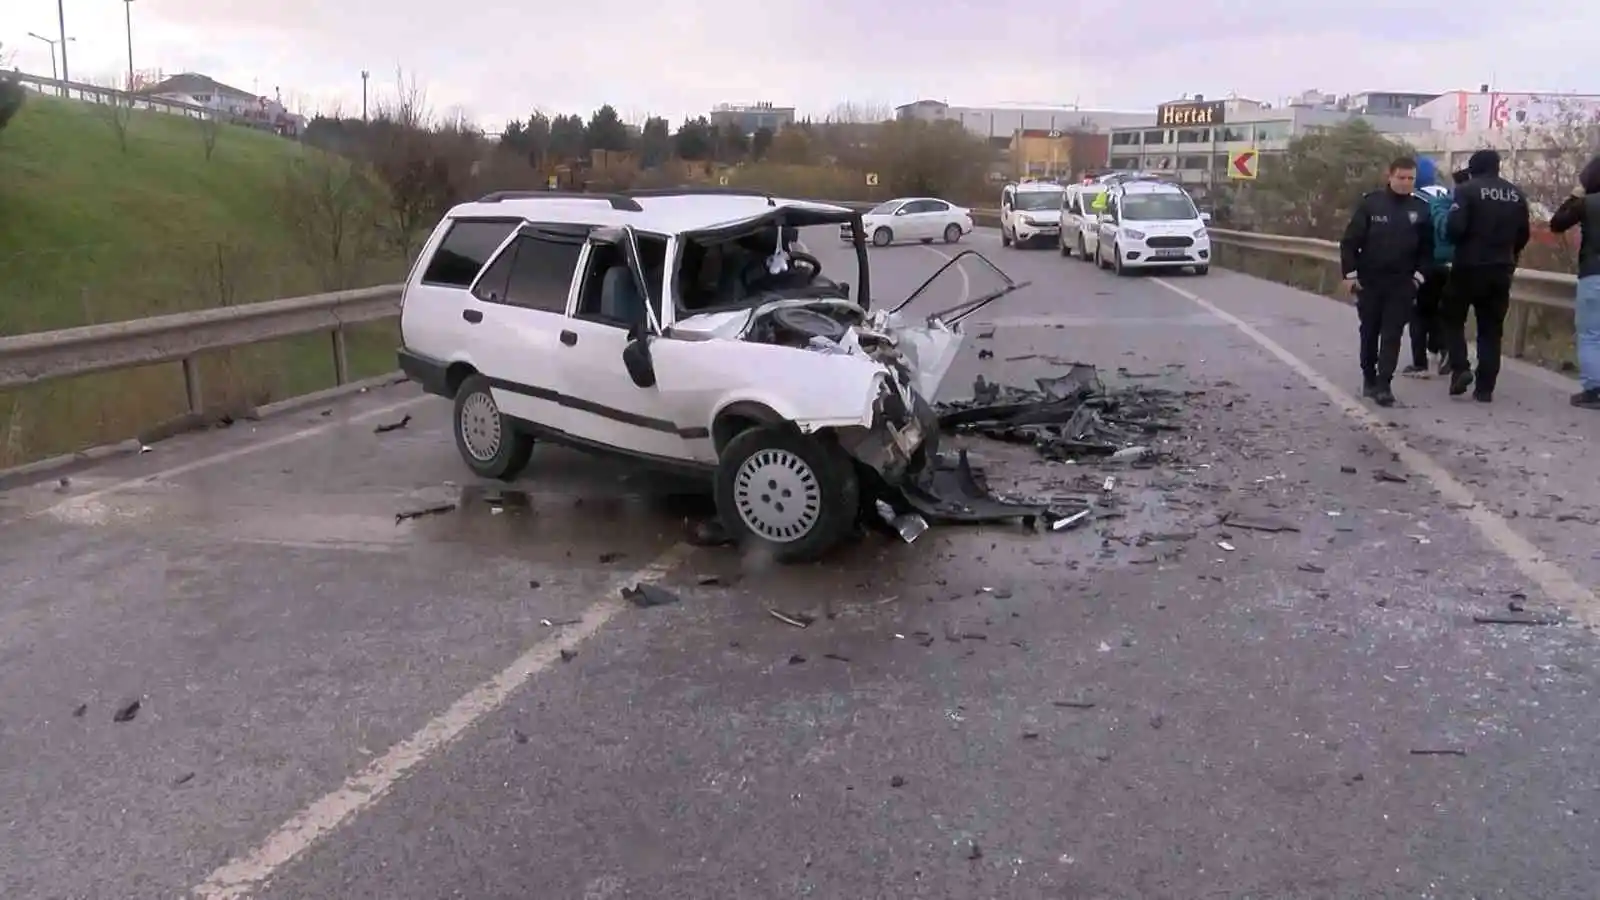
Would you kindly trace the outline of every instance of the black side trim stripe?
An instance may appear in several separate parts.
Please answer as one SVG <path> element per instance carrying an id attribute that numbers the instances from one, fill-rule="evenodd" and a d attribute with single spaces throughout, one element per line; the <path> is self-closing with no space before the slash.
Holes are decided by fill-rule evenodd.
<path id="1" fill-rule="evenodd" d="M 678 436 L 690 440 L 710 438 L 710 430 L 705 427 L 682 427 L 669 420 L 655 418 L 609 407 L 549 389 L 528 385 L 499 378 L 489 378 L 491 387 L 531 398 L 545 401 L 633 426 Z"/>

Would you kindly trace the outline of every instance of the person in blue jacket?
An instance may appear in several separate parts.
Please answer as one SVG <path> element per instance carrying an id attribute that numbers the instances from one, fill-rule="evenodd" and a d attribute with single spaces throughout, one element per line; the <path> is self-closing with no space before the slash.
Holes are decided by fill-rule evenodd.
<path id="1" fill-rule="evenodd" d="M 1434 233 L 1433 265 L 1424 273 L 1424 280 L 1418 289 L 1415 304 L 1408 325 L 1413 363 L 1401 371 L 1403 375 L 1426 377 L 1430 371 L 1429 354 L 1436 356 L 1441 374 L 1446 370 L 1441 312 L 1444 293 L 1447 285 L 1454 248 L 1445 232 L 1452 195 L 1451 191 L 1438 183 L 1438 169 L 1432 160 L 1422 156 L 1418 161 L 1415 195 L 1428 204 Z"/>

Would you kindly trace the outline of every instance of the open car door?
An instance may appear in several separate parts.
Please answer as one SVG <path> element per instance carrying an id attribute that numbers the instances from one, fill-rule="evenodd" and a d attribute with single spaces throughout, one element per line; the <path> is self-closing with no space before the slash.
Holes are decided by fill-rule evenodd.
<path id="1" fill-rule="evenodd" d="M 952 367 L 965 338 L 961 323 L 974 314 L 1001 298 L 1030 285 L 1029 281 L 1017 282 L 979 252 L 968 248 L 952 257 L 903 301 L 883 314 L 883 329 L 892 335 L 917 374 L 917 391 L 931 403 L 936 397 L 937 391 Z M 994 271 L 1001 281 L 1001 286 L 976 298 L 970 298 L 955 306 L 914 318 L 905 312 L 939 277 L 968 257 L 975 258 Z"/>

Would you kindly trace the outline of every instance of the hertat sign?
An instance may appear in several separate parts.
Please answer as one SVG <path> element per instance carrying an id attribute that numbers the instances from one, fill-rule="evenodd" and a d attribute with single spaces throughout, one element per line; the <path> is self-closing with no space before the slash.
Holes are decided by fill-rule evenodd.
<path id="1" fill-rule="evenodd" d="M 1157 125 L 1165 127 L 1212 126 L 1225 124 L 1225 103 L 1221 101 L 1207 101 L 1203 102 L 1179 102 L 1163 104 L 1158 107 Z"/>

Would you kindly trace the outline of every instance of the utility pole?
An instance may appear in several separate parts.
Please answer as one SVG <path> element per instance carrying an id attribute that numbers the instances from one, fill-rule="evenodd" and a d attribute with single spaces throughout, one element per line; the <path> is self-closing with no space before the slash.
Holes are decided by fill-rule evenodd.
<path id="1" fill-rule="evenodd" d="M 369 70 L 362 70 L 360 74 L 363 82 L 362 93 L 362 120 L 364 124 L 368 121 L 368 82 L 370 74 Z"/>
<path id="2" fill-rule="evenodd" d="M 52 80 L 61 80 L 57 63 L 56 50 L 56 45 L 60 42 L 32 32 L 28 32 L 29 36 L 47 44 L 50 48 L 52 67 Z M 74 40 L 72 37 L 67 40 Z"/>
<path id="3" fill-rule="evenodd" d="M 61 68 L 60 81 L 70 81 L 66 44 L 67 40 L 64 16 L 64 0 L 57 0 L 58 12 L 59 37 L 61 61 Z"/>
<path id="4" fill-rule="evenodd" d="M 128 62 L 128 81 L 126 89 L 131 94 L 135 88 L 135 80 L 133 58 L 133 49 L 131 31 L 131 6 L 134 0 L 124 0 Z"/>

